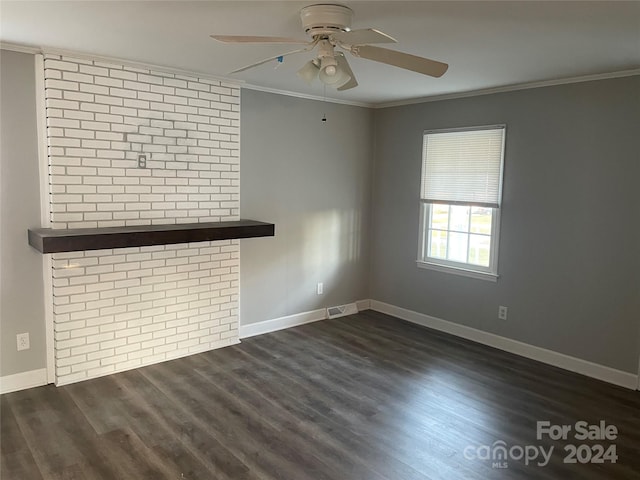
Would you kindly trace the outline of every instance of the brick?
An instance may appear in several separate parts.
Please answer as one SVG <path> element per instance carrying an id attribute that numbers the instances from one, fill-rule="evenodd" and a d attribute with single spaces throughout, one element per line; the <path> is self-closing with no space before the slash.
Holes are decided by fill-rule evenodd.
<path id="1" fill-rule="evenodd" d="M 164 78 L 163 81 L 164 85 L 181 88 L 186 89 L 187 87 L 187 81 L 173 78 Z"/>
<path id="2" fill-rule="evenodd" d="M 123 86 L 123 80 L 115 78 L 103 77 L 95 77 L 95 84 L 100 85 L 102 85 L 111 87 L 122 88 Z"/>
<path id="3" fill-rule="evenodd" d="M 57 384 L 60 385 L 64 385 L 86 379 L 86 372 L 77 372 L 79 373 L 64 375 L 58 373 Z"/>
<path id="4" fill-rule="evenodd" d="M 148 357 L 152 355 L 153 353 L 153 349 L 151 348 L 147 348 L 149 349 L 138 350 L 128 353 L 128 358 L 132 359 L 137 358 Z"/>
<path id="5" fill-rule="evenodd" d="M 81 364 L 87 361 L 86 355 L 82 354 L 82 355 L 71 356 L 61 359 L 56 359 L 56 367 L 63 367 L 65 366 Z"/>
<path id="6" fill-rule="evenodd" d="M 127 361 L 127 356 L 126 354 L 123 354 L 119 355 L 115 355 L 101 359 L 100 362 L 101 365 L 110 365 L 115 364 L 119 362 L 122 362 Z"/>
<path id="7" fill-rule="evenodd" d="M 116 370 L 121 371 L 132 369 L 138 367 L 142 365 L 142 363 L 141 359 L 133 359 L 118 363 L 115 366 Z"/>
<path id="8" fill-rule="evenodd" d="M 91 65 L 80 65 L 79 70 L 82 74 L 83 73 L 90 75 L 108 76 L 110 74 L 109 73 L 108 69 L 102 67 L 98 67 Z"/>
<path id="9" fill-rule="evenodd" d="M 93 76 L 83 73 L 67 72 L 63 72 L 62 76 L 63 80 L 64 80 L 89 84 L 93 84 Z"/>
<path id="10" fill-rule="evenodd" d="M 44 65 L 46 69 L 54 69 L 68 71 L 78 71 L 78 64 L 64 61 L 52 60 L 48 58 L 45 58 Z"/>
<path id="11" fill-rule="evenodd" d="M 150 75 L 142 74 L 138 74 L 138 81 L 141 82 L 159 85 L 163 85 L 163 80 L 161 77 Z"/>
<path id="12" fill-rule="evenodd" d="M 167 104 L 159 102 L 151 102 L 149 107 L 153 110 L 165 112 L 174 112 L 175 110 L 175 106 L 170 104 Z"/>
<path id="13" fill-rule="evenodd" d="M 160 338 L 158 339 L 150 340 L 142 342 L 141 344 L 141 348 L 152 348 L 157 347 L 163 345 L 165 345 L 165 340 L 164 338 Z"/>
<path id="14" fill-rule="evenodd" d="M 126 345 L 126 339 L 116 339 L 112 340 L 104 341 L 101 342 L 101 348 L 117 348 L 115 347 Z"/>
<path id="15" fill-rule="evenodd" d="M 151 87 L 149 84 L 132 81 L 125 80 L 123 85 L 125 89 L 132 90 L 148 92 L 150 91 Z"/>
<path id="16" fill-rule="evenodd" d="M 80 84 L 79 87 L 80 92 L 96 94 L 105 95 L 107 95 L 109 91 L 108 87 L 91 84 Z"/>
<path id="17" fill-rule="evenodd" d="M 171 351 L 176 349 L 177 344 L 165 344 L 167 345 L 162 345 L 155 347 L 154 348 L 154 354 L 162 353 Z"/>
<path id="18" fill-rule="evenodd" d="M 101 348 L 100 350 L 90 353 L 87 354 L 87 360 L 93 360 L 110 357 L 114 355 L 116 351 L 112 348 L 108 348 L 108 349 Z M 101 347 L 99 343 L 94 345 Z"/>
<path id="19" fill-rule="evenodd" d="M 165 120 L 176 121 L 187 121 L 187 115 L 186 115 L 182 113 L 166 112 L 162 115 Z"/>
<path id="20" fill-rule="evenodd" d="M 81 124 L 81 128 L 87 130 L 94 130 L 109 131 L 111 128 L 109 124 L 109 123 L 104 122 L 86 121 L 82 121 Z"/>
<path id="21" fill-rule="evenodd" d="M 117 78 L 127 80 L 137 80 L 137 73 L 132 72 L 124 70 L 116 70 L 112 69 L 110 72 L 110 76 L 114 78 Z"/>
<path id="22" fill-rule="evenodd" d="M 53 146 L 66 147 L 64 146 L 71 147 L 80 147 L 80 140 L 78 139 L 66 138 L 59 138 L 55 137 L 57 138 L 51 138 L 49 141 L 50 145 Z"/>
<path id="23" fill-rule="evenodd" d="M 106 366 L 102 366 L 97 368 L 93 368 L 89 369 L 86 373 L 89 379 L 90 378 L 94 378 L 109 374 L 115 372 L 115 369 L 114 365 L 108 365 Z"/>
<path id="24" fill-rule="evenodd" d="M 230 88 L 222 87 L 211 86 L 209 90 L 213 93 L 217 93 L 223 95 L 230 95 L 232 94 L 232 90 Z"/>
<path id="25" fill-rule="evenodd" d="M 172 95 L 164 95 L 163 100 L 168 103 L 174 104 L 187 105 L 188 102 L 186 98 L 181 97 Z"/>
<path id="26" fill-rule="evenodd" d="M 206 92 L 210 92 L 210 85 L 192 81 L 188 81 L 188 89 L 193 90 Z"/>
<path id="27" fill-rule="evenodd" d="M 137 92 L 126 89 L 114 88 L 110 88 L 110 95 L 112 96 L 128 98 L 137 98 Z"/>
<path id="28" fill-rule="evenodd" d="M 80 123 L 78 120 L 72 119 L 52 118 L 48 117 L 47 120 L 47 127 L 61 127 L 74 129 L 80 127 Z"/>
<path id="29" fill-rule="evenodd" d="M 45 89 L 49 89 L 70 90 L 77 91 L 79 90 L 79 86 L 77 82 L 67 81 L 63 80 L 49 79 L 45 79 Z"/>
<path id="30" fill-rule="evenodd" d="M 88 344 L 93 343 L 97 343 L 109 341 L 114 339 L 114 332 L 103 332 L 105 333 L 94 334 L 96 335 L 91 335 L 86 338 L 86 340 Z"/>
<path id="31" fill-rule="evenodd" d="M 62 72 L 58 70 L 49 69 L 45 69 L 45 79 L 50 78 L 57 79 L 61 79 L 62 77 Z"/>

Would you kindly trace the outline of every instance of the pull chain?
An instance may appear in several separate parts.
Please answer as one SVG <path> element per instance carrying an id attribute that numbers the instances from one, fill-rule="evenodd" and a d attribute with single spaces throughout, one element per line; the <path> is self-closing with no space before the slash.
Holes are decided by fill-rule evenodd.
<path id="1" fill-rule="evenodd" d="M 323 98 L 325 110 L 326 112 L 326 84 L 323 84 Z M 321 120 L 324 123 L 326 123 L 327 119 L 326 118 L 326 113 L 323 113 L 323 116 Z"/>

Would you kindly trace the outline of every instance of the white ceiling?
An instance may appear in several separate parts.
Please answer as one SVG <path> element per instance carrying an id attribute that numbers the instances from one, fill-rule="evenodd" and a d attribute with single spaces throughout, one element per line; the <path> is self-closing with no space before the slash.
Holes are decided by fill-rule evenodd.
<path id="1" fill-rule="evenodd" d="M 640 2 L 592 1 L 549 2 L 499 1 L 441 1 L 338 1 L 355 12 L 352 28 L 376 28 L 397 38 L 399 43 L 387 47 L 449 63 L 450 67 L 443 77 L 436 79 L 350 56 L 349 61 L 360 85 L 348 92 L 339 92 L 327 87 L 326 96 L 353 102 L 376 104 L 518 84 L 637 69 L 640 65 Z M 292 36 L 304 38 L 299 19 L 299 10 L 315 1 L 13 1 L 1 0 L 0 5 L 0 40 L 7 43 L 61 49 L 181 69 L 241 80 L 262 88 L 288 91 L 306 95 L 323 96 L 323 87 L 319 82 L 309 87 L 294 74 L 313 54 L 287 56 L 284 64 L 275 69 L 275 61 L 231 77 L 228 71 L 289 50 L 291 46 L 264 45 L 258 46 L 220 44 L 209 38 L 211 33 Z"/>

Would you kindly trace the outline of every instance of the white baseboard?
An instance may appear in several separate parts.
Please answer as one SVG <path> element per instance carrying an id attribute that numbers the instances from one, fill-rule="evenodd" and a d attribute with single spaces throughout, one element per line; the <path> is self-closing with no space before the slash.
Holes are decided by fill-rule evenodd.
<path id="1" fill-rule="evenodd" d="M 355 302 L 358 310 L 359 311 L 367 310 L 371 308 L 371 301 L 368 299 L 364 300 L 360 300 Z"/>
<path id="2" fill-rule="evenodd" d="M 634 390 L 638 388 L 638 375 L 622 371 L 598 364 L 525 343 L 444 320 L 375 300 L 370 300 L 370 306 L 372 310 L 387 314 L 410 322 L 460 337 L 550 365 L 620 386 Z"/>
<path id="3" fill-rule="evenodd" d="M 240 338 L 246 338 L 280 330 L 317 321 L 326 319 L 326 308 L 291 315 L 240 326 Z"/>
<path id="4" fill-rule="evenodd" d="M 47 368 L 35 370 L 0 377 L 0 394 L 9 393 L 34 387 L 42 386 L 47 384 Z"/>
<path id="5" fill-rule="evenodd" d="M 240 326 L 240 338 L 246 338 L 310 323 L 326 319 L 327 317 L 326 308 L 319 309 L 300 313 Z M 359 311 L 370 309 L 370 300 L 360 300 L 355 302 Z"/>

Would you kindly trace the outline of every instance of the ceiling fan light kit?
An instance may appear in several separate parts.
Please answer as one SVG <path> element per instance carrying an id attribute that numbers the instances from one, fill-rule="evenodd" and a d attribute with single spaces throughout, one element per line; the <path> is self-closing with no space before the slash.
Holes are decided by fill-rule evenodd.
<path id="1" fill-rule="evenodd" d="M 441 77 L 448 68 L 448 64 L 397 51 L 369 45 L 373 43 L 397 43 L 393 37 L 374 29 L 351 30 L 353 11 L 346 6 L 335 4 L 319 4 L 305 7 L 300 12 L 303 30 L 313 40 L 307 41 L 284 37 L 243 36 L 225 35 L 211 35 L 212 38 L 225 43 L 291 44 L 306 45 L 302 48 L 275 56 L 235 70 L 230 73 L 237 73 L 263 64 L 276 59 L 281 62 L 283 57 L 294 54 L 311 51 L 317 47 L 318 51 L 316 58 L 306 63 L 296 74 L 309 84 L 317 77 L 322 83 L 335 87 L 340 91 L 356 87 L 358 83 L 343 53 L 336 48 L 349 52 L 355 56 L 434 77 Z"/>
<path id="2" fill-rule="evenodd" d="M 334 46 L 328 39 L 321 39 L 318 44 L 318 51 L 319 69 L 317 72 L 317 78 L 325 84 L 332 86 L 339 87 L 345 84 L 351 79 L 351 75 L 344 71 L 344 69 L 339 67 Z"/>

